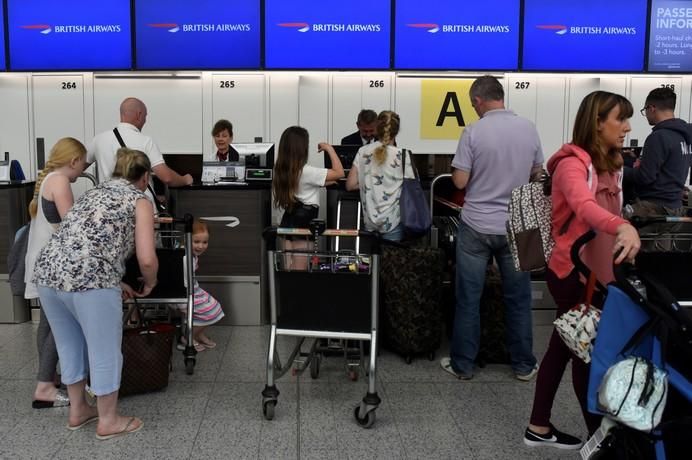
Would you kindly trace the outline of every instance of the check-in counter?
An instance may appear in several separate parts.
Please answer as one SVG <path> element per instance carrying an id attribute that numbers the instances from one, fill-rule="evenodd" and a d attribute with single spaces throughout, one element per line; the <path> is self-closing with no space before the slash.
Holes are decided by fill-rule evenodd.
<path id="1" fill-rule="evenodd" d="M 265 284 L 266 278 L 266 268 L 262 230 L 271 223 L 271 182 L 258 182 L 245 185 L 230 184 L 222 185 L 198 185 L 170 189 L 170 207 L 175 216 L 181 216 L 188 212 L 197 219 L 205 219 L 210 235 L 208 251 L 200 257 L 197 279 L 201 287 L 219 300 L 226 316 L 219 324 L 234 325 L 258 325 L 268 323 L 268 302 L 265 298 L 268 288 Z M 233 226 L 234 218 L 238 218 L 238 226 Z"/>
<path id="2" fill-rule="evenodd" d="M 13 296 L 10 289 L 7 260 L 9 250 L 13 243 L 16 231 L 29 221 L 28 206 L 32 198 L 34 187 L 34 181 L 14 181 L 12 182 L 0 182 L 0 315 L 0 323 L 18 323 L 28 321 L 30 317 L 30 310 L 26 301 L 21 296 Z"/>

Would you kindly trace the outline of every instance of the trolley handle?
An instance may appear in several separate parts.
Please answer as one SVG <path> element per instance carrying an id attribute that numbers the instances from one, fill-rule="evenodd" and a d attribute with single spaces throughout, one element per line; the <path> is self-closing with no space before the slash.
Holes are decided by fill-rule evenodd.
<path id="1" fill-rule="evenodd" d="M 155 217 L 154 222 L 158 224 L 183 224 L 185 228 L 185 233 L 192 233 L 193 216 L 188 213 L 181 218 L 177 218 L 170 216 L 159 216 Z"/>
<path id="2" fill-rule="evenodd" d="M 629 220 L 634 227 L 638 229 L 651 224 L 660 223 L 692 223 L 692 217 L 665 216 L 662 215 L 658 216 L 631 216 Z"/>
<path id="3" fill-rule="evenodd" d="M 305 236 L 309 237 L 315 234 L 309 229 L 303 228 L 266 227 L 262 235 L 269 250 L 276 250 L 276 236 Z M 379 253 L 379 245 L 380 233 L 356 229 L 325 229 L 317 235 L 322 236 L 361 237 L 368 238 L 375 243 L 373 246 L 373 253 Z"/>

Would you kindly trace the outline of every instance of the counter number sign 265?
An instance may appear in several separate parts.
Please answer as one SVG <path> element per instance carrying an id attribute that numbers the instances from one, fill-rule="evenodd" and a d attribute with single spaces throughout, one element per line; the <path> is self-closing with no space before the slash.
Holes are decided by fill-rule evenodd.
<path id="1" fill-rule="evenodd" d="M 236 82 L 233 80 L 221 80 L 219 83 L 219 88 L 224 89 L 226 89 L 235 88 Z"/>

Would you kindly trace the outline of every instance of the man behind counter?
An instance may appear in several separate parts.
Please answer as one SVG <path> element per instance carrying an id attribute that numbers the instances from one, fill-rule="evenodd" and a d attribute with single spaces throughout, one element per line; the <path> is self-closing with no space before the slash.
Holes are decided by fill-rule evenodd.
<path id="1" fill-rule="evenodd" d="M 228 120 L 222 119 L 216 122 L 212 130 L 212 134 L 217 150 L 216 154 L 213 156 L 212 161 L 228 161 L 235 162 L 239 161 L 239 154 L 231 145 L 233 138 L 233 126 Z"/>
<path id="2" fill-rule="evenodd" d="M 368 109 L 362 109 L 358 115 L 357 122 L 358 131 L 351 134 L 341 139 L 341 145 L 365 145 L 377 140 L 377 119 L 378 115 L 375 111 Z"/>
<path id="3" fill-rule="evenodd" d="M 192 184 L 193 180 L 191 174 L 180 175 L 167 166 L 158 147 L 151 137 L 142 134 L 141 130 L 146 122 L 147 114 L 147 107 L 141 100 L 132 97 L 124 99 L 120 106 L 120 122 L 116 128 L 127 148 L 143 151 L 149 159 L 153 171 L 158 179 L 170 186 L 183 186 Z M 87 162 L 90 164 L 97 160 L 99 171 L 99 181 L 103 182 L 110 179 L 116 162 L 116 153 L 121 147 L 119 142 L 113 130 L 107 130 L 95 136 L 87 150 Z"/>

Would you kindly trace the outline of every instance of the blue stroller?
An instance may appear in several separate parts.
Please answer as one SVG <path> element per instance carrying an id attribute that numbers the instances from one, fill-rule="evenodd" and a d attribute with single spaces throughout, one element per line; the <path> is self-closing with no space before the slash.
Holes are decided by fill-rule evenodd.
<path id="1" fill-rule="evenodd" d="M 692 315 L 680 305 L 668 288 L 648 273 L 652 267 L 647 267 L 655 255 L 649 254 L 650 259 L 640 267 L 624 263 L 614 267 L 616 281 L 608 286 L 606 298 L 592 355 L 588 397 L 588 410 L 594 413 L 606 415 L 605 410 L 599 403 L 599 388 L 605 375 L 610 367 L 628 357 L 643 357 L 658 368 L 666 371 L 668 379 L 668 396 L 661 423 L 650 433 L 635 430 L 622 424 L 616 424 L 601 444 L 601 449 L 588 458 L 595 459 L 666 459 L 689 458 L 689 439 L 692 432 L 692 325 Z M 667 267 L 680 272 L 688 267 Z M 659 274 L 662 268 L 660 264 L 656 269 Z"/>

